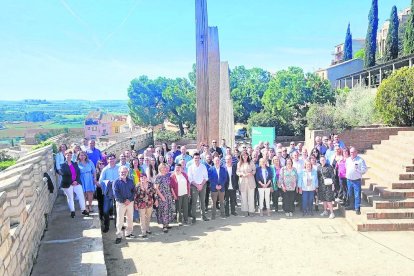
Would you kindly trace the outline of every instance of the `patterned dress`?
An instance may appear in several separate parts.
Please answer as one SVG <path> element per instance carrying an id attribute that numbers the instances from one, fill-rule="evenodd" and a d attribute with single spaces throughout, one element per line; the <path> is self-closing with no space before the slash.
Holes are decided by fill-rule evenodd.
<path id="1" fill-rule="evenodd" d="M 173 199 L 170 184 L 170 175 L 168 174 L 166 175 L 158 175 L 155 180 L 155 184 L 157 185 L 160 192 L 164 197 L 166 201 L 162 201 L 160 197 L 158 201 L 157 218 L 157 222 L 160 224 L 167 225 L 173 221 L 174 219 L 174 210 Z"/>
<path id="2" fill-rule="evenodd" d="M 326 164 L 324 165 L 326 166 L 319 166 L 318 168 L 319 184 L 318 193 L 318 197 L 320 201 L 330 202 L 334 200 L 334 192 L 332 189 L 332 185 L 325 185 L 323 180 L 329 178 L 333 179 L 334 177 L 334 171 L 332 167 Z"/>
<path id="3" fill-rule="evenodd" d="M 143 190 L 139 184 L 136 188 L 135 204 L 136 204 L 138 209 L 141 209 L 152 208 L 153 205 L 156 198 L 156 192 L 154 186 L 151 182 L 148 182 L 148 186 L 146 190 Z"/>

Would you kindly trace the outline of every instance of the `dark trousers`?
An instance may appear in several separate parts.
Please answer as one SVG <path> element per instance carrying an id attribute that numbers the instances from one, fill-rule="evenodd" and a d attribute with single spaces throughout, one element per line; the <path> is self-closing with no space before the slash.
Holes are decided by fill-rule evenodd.
<path id="1" fill-rule="evenodd" d="M 302 196 L 299 192 L 298 190 L 296 193 L 295 191 L 295 199 L 293 199 L 297 202 L 297 206 L 301 209 L 299 210 L 302 210 Z"/>
<path id="2" fill-rule="evenodd" d="M 110 213 L 110 211 L 113 207 L 113 199 L 109 197 L 104 195 L 103 198 L 104 199 L 103 206 L 103 210 L 104 224 L 104 228 L 109 228 L 110 222 L 110 217 L 109 219 Z"/>
<path id="3" fill-rule="evenodd" d="M 278 211 L 278 202 L 279 196 L 282 196 L 282 190 L 280 189 L 276 189 L 278 190 L 273 191 L 271 196 L 272 196 L 273 207 L 275 211 Z"/>
<path id="4" fill-rule="evenodd" d="M 192 207 L 192 211 L 191 211 L 193 219 L 194 218 L 196 218 L 196 210 L 197 200 L 198 198 L 200 202 L 200 206 L 202 217 L 204 218 L 206 215 L 205 207 L 205 203 L 206 185 L 203 185 L 203 187 L 200 192 L 195 186 L 192 185 L 191 187 Z"/>
<path id="5" fill-rule="evenodd" d="M 206 182 L 205 199 L 205 209 L 207 210 L 209 205 L 210 191 L 210 183 L 208 182 Z"/>
<path id="6" fill-rule="evenodd" d="M 283 210 L 286 212 L 294 212 L 294 204 L 295 196 L 296 192 L 294 191 L 286 191 L 285 193 L 284 191 L 283 202 Z"/>
<path id="7" fill-rule="evenodd" d="M 347 179 L 345 178 L 339 178 L 339 192 L 338 197 L 346 201 L 347 201 Z"/>
<path id="8" fill-rule="evenodd" d="M 230 204 L 230 208 L 231 214 L 235 214 L 236 200 L 236 190 L 232 190 L 227 190 L 225 193 L 225 212 L 226 216 L 229 216 L 229 206 Z"/>
<path id="9" fill-rule="evenodd" d="M 100 219 L 103 219 L 103 210 L 104 200 L 103 196 L 102 189 L 101 187 L 96 187 L 96 198 L 98 202 L 98 207 Z"/>

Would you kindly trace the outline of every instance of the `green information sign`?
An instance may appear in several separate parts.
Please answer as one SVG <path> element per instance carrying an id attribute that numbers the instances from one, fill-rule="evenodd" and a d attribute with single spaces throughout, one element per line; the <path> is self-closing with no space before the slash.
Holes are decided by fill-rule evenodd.
<path id="1" fill-rule="evenodd" d="M 273 145 L 273 143 L 276 137 L 275 134 L 275 128 L 273 127 L 252 127 L 252 146 L 258 145 L 260 141 L 267 142 L 269 142 L 270 145 Z"/>

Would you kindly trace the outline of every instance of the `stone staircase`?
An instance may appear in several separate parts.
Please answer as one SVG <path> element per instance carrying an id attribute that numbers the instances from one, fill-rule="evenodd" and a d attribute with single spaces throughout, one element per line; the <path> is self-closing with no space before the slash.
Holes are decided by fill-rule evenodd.
<path id="1" fill-rule="evenodd" d="M 346 211 L 342 208 L 346 218 L 355 229 L 359 231 L 401 231 L 414 230 L 414 131 L 399 131 L 397 135 L 390 135 L 389 140 L 384 140 L 379 144 L 375 145 L 362 156 L 368 167 L 368 171 L 364 176 L 362 190 L 362 196 L 361 215 L 356 215 L 354 211 Z"/>

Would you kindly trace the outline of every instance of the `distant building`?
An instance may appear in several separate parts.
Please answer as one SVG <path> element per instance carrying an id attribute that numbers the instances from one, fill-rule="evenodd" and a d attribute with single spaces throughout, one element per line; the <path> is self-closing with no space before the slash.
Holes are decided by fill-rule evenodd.
<path id="1" fill-rule="evenodd" d="M 339 79 L 343 77 L 360 71 L 363 70 L 363 65 L 364 63 L 362 59 L 354 59 L 339 63 L 323 69 L 319 69 L 319 70 L 315 72 L 321 79 L 325 80 L 329 80 L 330 83 L 333 88 L 337 88 L 337 79 Z"/>
<path id="2" fill-rule="evenodd" d="M 47 129 L 27 129 L 26 131 L 25 129 L 24 136 L 25 144 L 30 145 L 37 145 L 38 143 L 37 138 L 36 140 L 36 136 L 37 134 L 46 133 L 50 131 Z"/>
<path id="3" fill-rule="evenodd" d="M 103 112 L 98 110 L 99 111 L 93 111 L 89 113 L 86 117 L 84 127 L 85 137 L 89 139 L 94 139 L 100 137 L 121 133 L 129 131 L 129 125 L 127 121 L 128 116 L 124 115 L 117 115 Z"/>
<path id="4" fill-rule="evenodd" d="M 337 45 L 336 45 L 332 54 L 333 55 L 333 59 L 331 63 L 331 65 L 340 64 L 338 63 L 344 62 L 344 43 L 342 43 Z M 365 39 L 359 38 L 361 39 L 352 39 L 352 56 L 354 56 L 356 52 L 365 47 Z"/>
<path id="5" fill-rule="evenodd" d="M 377 37 L 377 46 L 379 57 L 381 57 L 384 55 L 385 51 L 386 39 L 389 31 L 390 23 L 389 19 L 383 23 L 383 24 L 381 28 L 379 29 Z M 401 26 L 406 23 L 411 12 L 411 8 L 409 7 L 410 8 L 406 8 L 398 13 L 399 24 L 401 28 Z"/>

